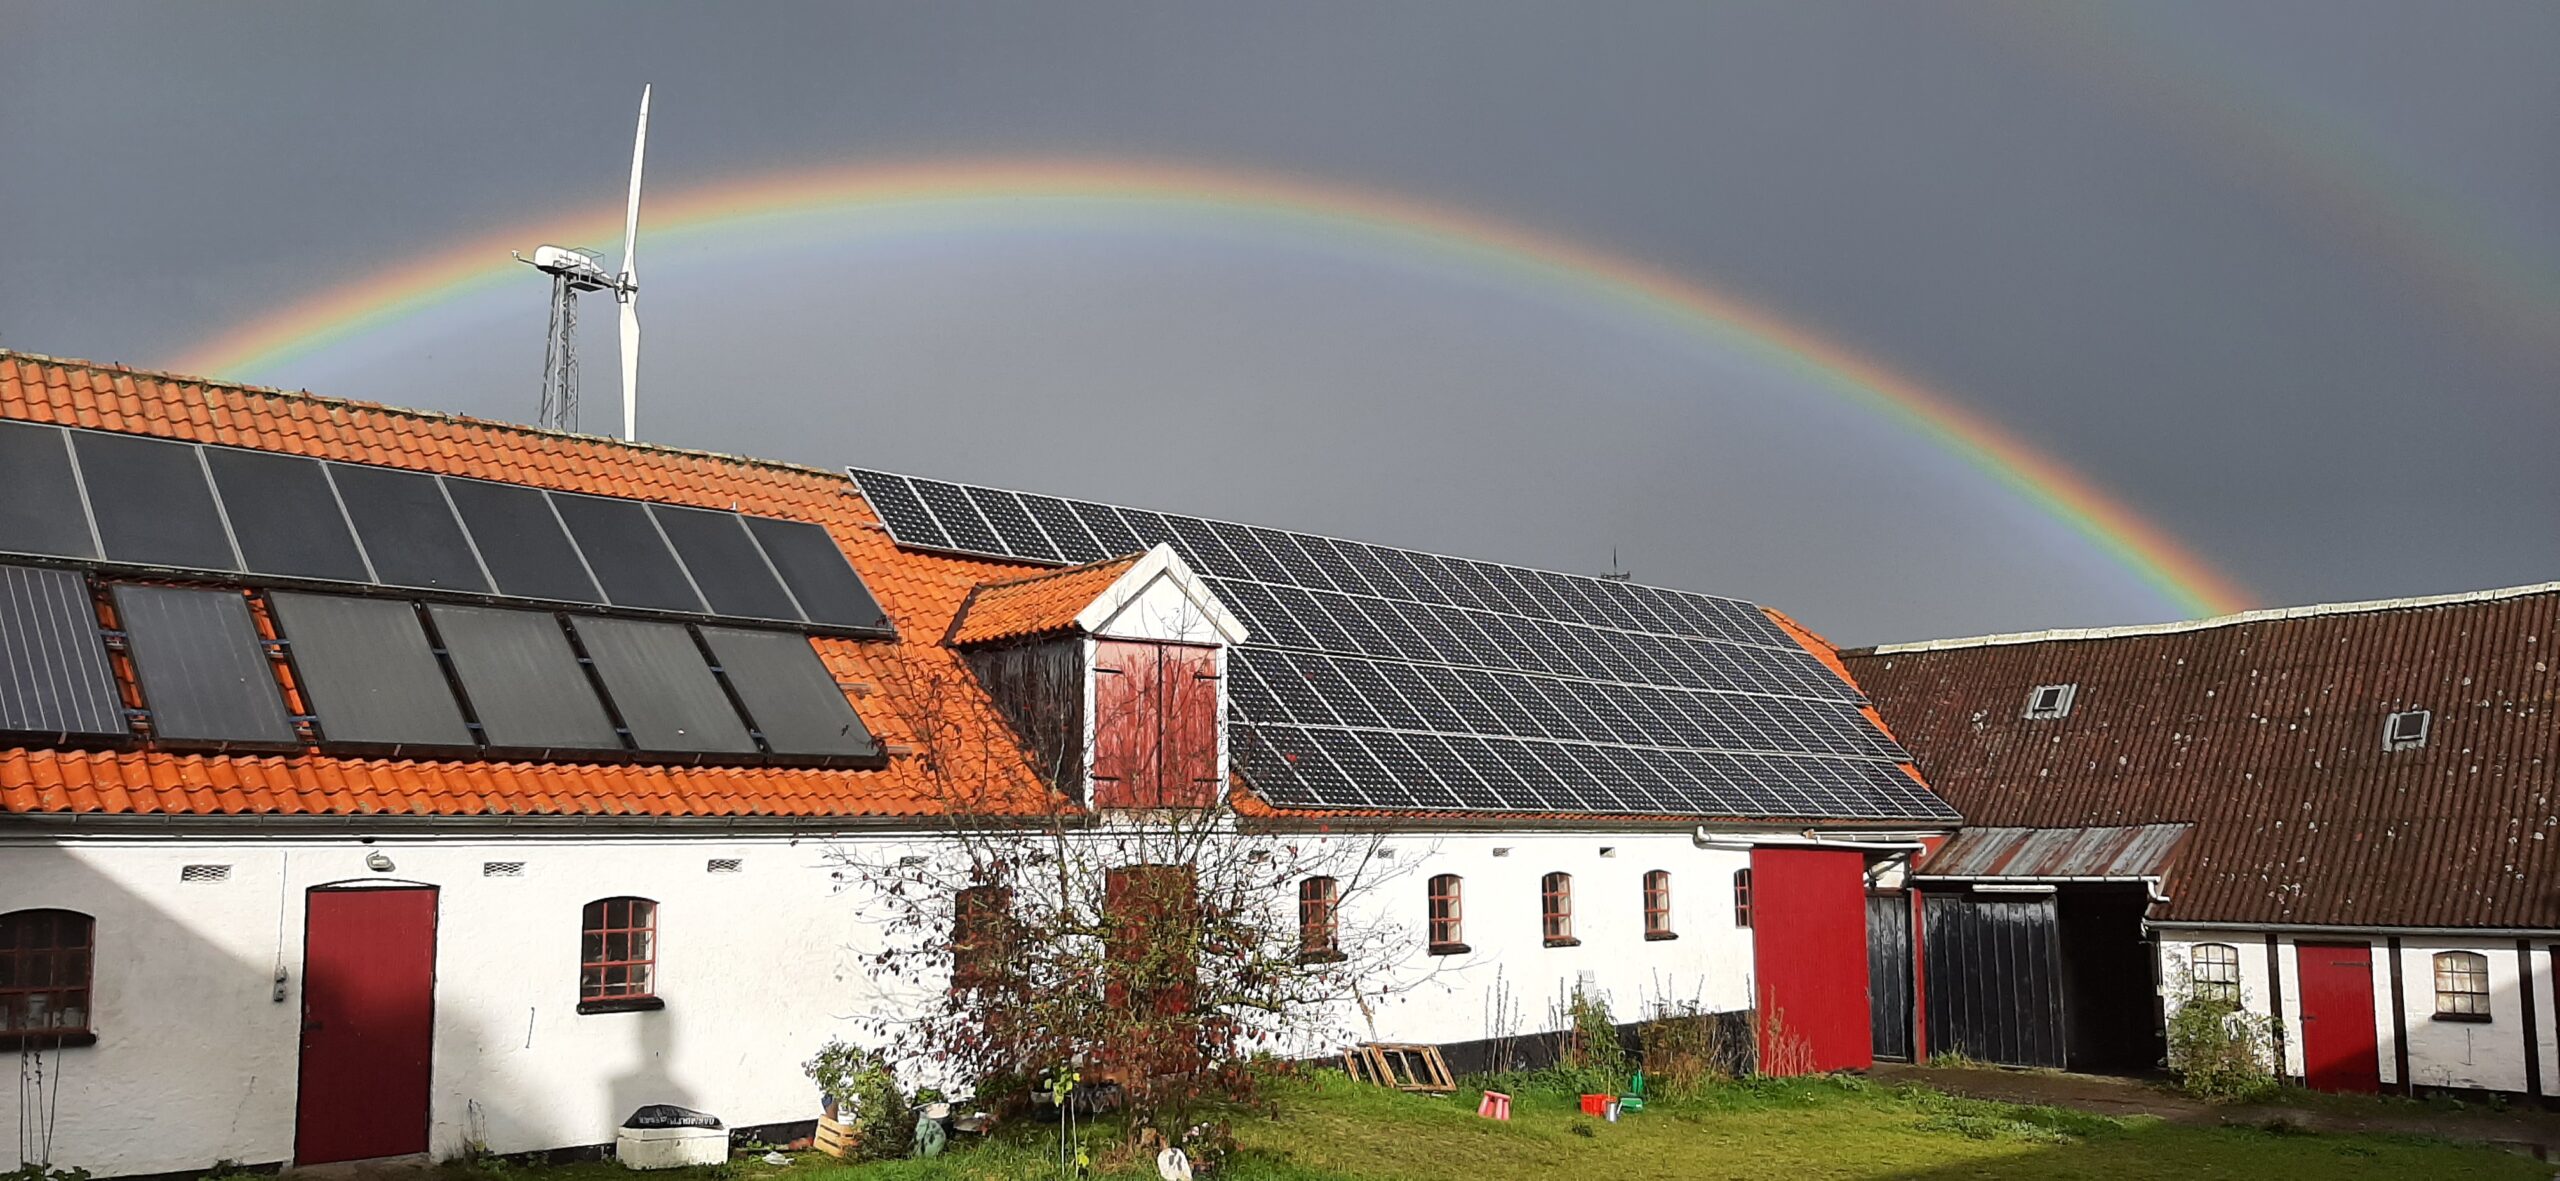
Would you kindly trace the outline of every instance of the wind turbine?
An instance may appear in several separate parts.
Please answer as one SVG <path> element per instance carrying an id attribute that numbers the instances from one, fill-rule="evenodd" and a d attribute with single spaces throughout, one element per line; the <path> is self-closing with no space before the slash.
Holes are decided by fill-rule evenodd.
<path id="1" fill-rule="evenodd" d="M 578 430 L 578 370 L 575 351 L 575 299 L 581 291 L 611 291 L 620 307 L 620 346 L 623 394 L 623 439 L 636 441 L 637 371 L 640 343 L 640 323 L 636 308 L 636 238 L 651 87 L 644 85 L 633 151 L 622 258 L 618 274 L 605 272 L 595 252 L 546 244 L 538 247 L 530 257 L 515 252 L 514 257 L 552 276 L 553 285 L 539 426 L 566 431 Z"/>

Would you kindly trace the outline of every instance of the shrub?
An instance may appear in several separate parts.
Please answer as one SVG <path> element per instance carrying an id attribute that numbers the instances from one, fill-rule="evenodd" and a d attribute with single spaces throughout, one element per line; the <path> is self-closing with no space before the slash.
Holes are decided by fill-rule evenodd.
<path id="1" fill-rule="evenodd" d="M 1639 1032 L 1641 1062 L 1651 1093 L 1673 1098 L 1692 1095 L 1708 1084 L 1727 1079 L 1738 1048 L 1728 1044 L 1726 1024 L 1697 1001 L 1657 1002 Z"/>
<path id="2" fill-rule="evenodd" d="M 1619 1030 L 1605 999 L 1587 993 L 1578 983 L 1564 1003 L 1563 1017 L 1568 1033 L 1559 1065 L 1570 1070 L 1596 1076 L 1602 1085 L 1592 1088 L 1592 1093 L 1616 1093 L 1627 1081 L 1630 1064 Z"/>
<path id="3" fill-rule="evenodd" d="M 2180 1004 L 2168 1021 L 2168 1063 L 2186 1092 L 2198 1098 L 2219 1102 L 2247 1101 L 2265 1097 L 2277 1087 L 2272 1065 L 2273 1036 L 2267 1017 L 2242 1011 L 2231 1001 L 2190 997 Z"/>
<path id="4" fill-rule="evenodd" d="M 857 1157 L 866 1160 L 900 1159 L 908 1154 L 913 1131 L 908 1099 L 885 1056 L 831 1038 L 810 1061 L 804 1063 L 804 1071 L 818 1085 L 825 1100 L 836 1108 L 836 1119 L 858 1134 Z"/>

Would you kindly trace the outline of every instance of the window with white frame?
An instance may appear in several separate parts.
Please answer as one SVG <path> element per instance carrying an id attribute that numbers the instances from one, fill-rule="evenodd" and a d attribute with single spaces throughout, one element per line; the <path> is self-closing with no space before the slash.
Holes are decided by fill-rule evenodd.
<path id="1" fill-rule="evenodd" d="M 2076 684 L 2052 684 L 2037 686 L 2031 692 L 2023 715 L 2029 720 L 2045 720 L 2062 718 L 2069 714 L 2076 696 Z"/>
<path id="2" fill-rule="evenodd" d="M 2491 1016 L 2487 958 L 2479 953 L 2456 951 L 2436 954 L 2433 958 L 2437 1019 L 2457 1021 L 2489 1021 Z"/>
<path id="3" fill-rule="evenodd" d="M 2238 1006 L 2241 1001 L 2238 949 L 2231 944 L 2205 943 L 2193 946 L 2190 958 L 2190 967 L 2193 998 L 2200 1000 L 2220 1001 Z"/>
<path id="4" fill-rule="evenodd" d="M 2431 712 L 2426 710 L 2410 710 L 2391 713 L 2387 720 L 2383 740 L 2385 751 L 2396 751 L 2422 748 L 2426 745 L 2431 725 Z"/>

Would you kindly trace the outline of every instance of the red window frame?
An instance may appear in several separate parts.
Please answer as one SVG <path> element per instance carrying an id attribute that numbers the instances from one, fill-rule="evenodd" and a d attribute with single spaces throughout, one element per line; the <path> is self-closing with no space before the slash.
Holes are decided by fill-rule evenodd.
<path id="1" fill-rule="evenodd" d="M 1338 924 L 1338 882 L 1330 876 L 1314 876 L 1302 880 L 1299 889 L 1300 944 L 1298 957 L 1301 962 L 1327 962 L 1341 959 Z"/>
<path id="2" fill-rule="evenodd" d="M 1734 872 L 1734 923 L 1737 928 L 1750 929 L 1753 925 L 1752 906 L 1752 871 L 1747 867 Z"/>
<path id="3" fill-rule="evenodd" d="M 1571 875 L 1563 872 L 1550 872 L 1541 879 L 1541 903 L 1544 944 L 1549 947 L 1578 946 L 1580 941 L 1574 937 L 1571 889 Z"/>
<path id="4" fill-rule="evenodd" d="M 95 921 L 92 916 L 71 910 L 40 908 L 0 913 L 0 994 L 0 1046 L 93 1042 Z"/>
<path id="5" fill-rule="evenodd" d="M 590 901 L 582 912 L 580 1011 L 609 1011 L 622 1008 L 658 1007 L 656 962 L 658 905 L 654 900 L 632 896 L 619 896 Z"/>
<path id="6" fill-rule="evenodd" d="M 1428 951 L 1432 954 L 1455 954 L 1470 950 L 1463 941 L 1462 910 L 1462 878 L 1455 874 L 1443 874 L 1432 877 L 1428 884 Z"/>
<path id="7" fill-rule="evenodd" d="M 981 884 L 964 888 L 955 895 L 952 940 L 953 955 L 952 984 L 958 988 L 982 987 L 999 979 L 1009 939 L 1009 919 L 1013 901 L 1012 889 L 1001 885 Z"/>
<path id="8" fill-rule="evenodd" d="M 1645 936 L 1649 939 L 1671 938 L 1674 934 L 1670 918 L 1671 900 L 1671 875 L 1667 870 L 1657 870 L 1646 872 L 1643 879 L 1643 907 Z"/>

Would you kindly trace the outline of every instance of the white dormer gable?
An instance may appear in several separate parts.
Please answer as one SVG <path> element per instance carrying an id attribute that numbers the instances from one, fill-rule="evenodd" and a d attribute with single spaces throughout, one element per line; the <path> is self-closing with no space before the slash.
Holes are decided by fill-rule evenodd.
<path id="1" fill-rule="evenodd" d="M 1168 544 L 1158 543 L 1074 617 L 1079 630 L 1098 638 L 1224 646 L 1245 642 L 1248 630 Z"/>

